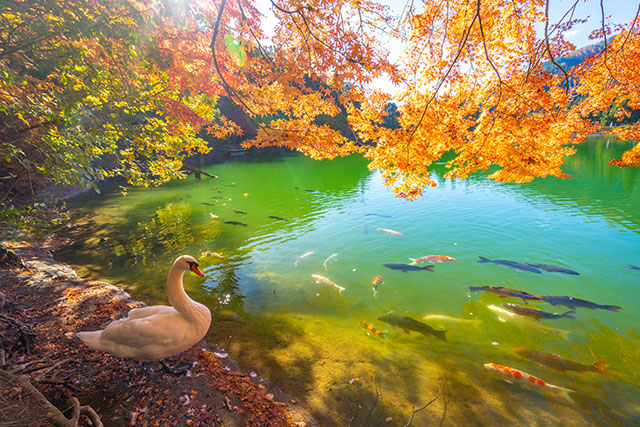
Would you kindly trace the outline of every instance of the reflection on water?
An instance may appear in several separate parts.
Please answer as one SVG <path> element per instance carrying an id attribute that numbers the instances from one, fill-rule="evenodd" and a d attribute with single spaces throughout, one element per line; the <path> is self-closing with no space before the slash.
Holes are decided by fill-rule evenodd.
<path id="1" fill-rule="evenodd" d="M 443 164 L 434 165 L 434 175 L 440 184 L 414 203 L 396 199 L 382 185 L 380 174 L 366 170 L 366 161 L 357 157 L 318 162 L 298 156 L 233 162 L 209 167 L 220 179 L 183 180 L 152 190 L 131 190 L 126 198 L 115 193 L 78 199 L 76 245 L 56 255 L 83 275 L 116 282 L 147 303 L 166 302 L 165 285 L 167 270 L 176 256 L 187 253 L 198 257 L 206 278 L 184 277 L 188 294 L 211 307 L 214 319 L 208 338 L 224 347 L 234 357 L 296 396 L 326 425 L 405 425 L 413 412 L 443 390 L 439 398 L 416 416 L 412 425 L 543 424 L 565 425 L 604 424 L 633 424 L 640 416 L 639 388 L 640 376 L 640 303 L 637 294 L 640 272 L 628 269 L 627 264 L 640 265 L 640 170 L 613 168 L 605 164 L 628 148 L 627 144 L 595 138 L 583 144 L 563 169 L 574 177 L 572 181 L 549 178 L 526 184 L 499 184 L 477 174 L 465 181 L 445 181 Z M 469 295 L 467 286 L 503 286 L 541 295 L 570 295 L 599 303 L 622 306 L 620 312 L 577 308 L 574 319 L 537 320 L 508 313 L 503 302 L 525 305 L 522 301 L 482 292 Z M 482 367 L 489 361 L 513 367 L 575 391 L 573 405 L 544 390 L 508 384 Z M 517 347 L 555 354 L 588 365 L 605 358 L 613 377 L 593 373 L 560 372 L 517 355 Z M 445 331 L 448 342 L 393 327 L 377 319 L 390 310 Z M 580 272 L 579 276 L 547 272 L 536 274 L 478 262 L 479 256 L 540 264 L 552 264 Z M 434 264 L 434 271 L 395 271 L 381 266 L 385 263 L 410 263 L 409 259 L 434 254 L 454 257 L 457 261 Z M 526 306 L 559 314 L 568 310 L 539 301 L 530 301 Z M 313 278 L 315 273 L 345 288 L 344 292 Z M 364 320 L 384 335 L 369 334 L 360 326 Z M 372 280 L 380 274 L 384 281 L 373 293 Z M 377 228 L 396 230 L 404 235 L 390 235 Z"/>

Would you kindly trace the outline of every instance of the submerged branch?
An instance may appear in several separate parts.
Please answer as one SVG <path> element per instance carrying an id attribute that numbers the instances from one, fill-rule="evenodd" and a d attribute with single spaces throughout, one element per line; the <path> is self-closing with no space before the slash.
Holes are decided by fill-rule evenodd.
<path id="1" fill-rule="evenodd" d="M 438 398 L 442 393 L 446 384 L 446 374 L 443 378 L 441 385 L 440 385 L 438 393 L 429 401 L 423 406 L 417 409 L 414 409 L 412 413 L 411 417 L 409 421 L 404 427 L 409 427 L 412 423 L 417 412 L 424 410 L 426 408 L 438 399 Z"/>

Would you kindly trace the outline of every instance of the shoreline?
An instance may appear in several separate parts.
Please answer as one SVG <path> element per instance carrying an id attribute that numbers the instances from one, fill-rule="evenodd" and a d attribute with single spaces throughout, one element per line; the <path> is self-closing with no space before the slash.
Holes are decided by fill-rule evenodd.
<path id="1" fill-rule="evenodd" d="M 83 405 L 91 406 L 107 426 L 185 425 L 266 426 L 318 426 L 312 415 L 268 379 L 262 378 L 233 360 L 215 344 L 202 341 L 184 353 L 181 360 L 196 363 L 185 375 L 177 376 L 146 367 L 140 362 L 120 358 L 86 347 L 75 336 L 75 332 L 101 328 L 113 320 L 123 317 L 130 309 L 146 305 L 133 299 L 122 289 L 108 283 L 79 278 L 72 268 L 53 259 L 52 253 L 70 244 L 67 238 L 46 238 L 28 242 L 1 242 L 6 248 L 15 252 L 24 265 L 0 265 L 0 291 L 7 299 L 0 313 L 29 327 L 34 334 L 30 349 L 26 339 L 21 347 L 18 333 L 0 318 L 0 332 L 4 330 L 1 369 L 26 376 L 39 392 L 57 408 L 65 408 L 64 401 L 73 396 Z M 33 408 L 36 404 L 16 391 L 17 383 L 0 378 L 4 392 L 0 392 L 0 424 L 12 422 L 16 425 L 49 425 L 46 414 Z M 30 416 L 16 420 L 4 418 L 14 416 Z"/>

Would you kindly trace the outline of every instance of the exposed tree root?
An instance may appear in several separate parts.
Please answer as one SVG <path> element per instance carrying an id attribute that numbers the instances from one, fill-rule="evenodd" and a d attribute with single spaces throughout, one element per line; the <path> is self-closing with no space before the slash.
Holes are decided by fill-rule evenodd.
<path id="1" fill-rule="evenodd" d="M 5 384 L 13 383 L 18 385 L 31 396 L 35 403 L 39 408 L 30 408 L 35 411 L 40 411 L 48 421 L 58 427 L 77 427 L 81 415 L 87 416 L 94 427 L 104 427 L 98 414 L 89 406 L 81 406 L 77 398 L 72 397 L 67 400 L 67 408 L 64 410 L 72 409 L 72 418 L 68 418 L 34 387 L 26 376 L 22 375 L 17 376 L 7 371 L 0 369 L 0 377 L 4 380 Z"/>
<path id="2" fill-rule="evenodd" d="M 24 347 L 26 353 L 31 354 L 33 347 L 34 341 L 37 334 L 27 325 L 20 321 L 16 319 L 6 315 L 0 313 L 0 321 L 7 323 L 10 327 L 14 327 L 18 332 L 18 336 L 12 347 L 10 351 L 15 351 L 21 343 Z M 4 347 L 4 341 L 3 344 L 3 349 Z"/>

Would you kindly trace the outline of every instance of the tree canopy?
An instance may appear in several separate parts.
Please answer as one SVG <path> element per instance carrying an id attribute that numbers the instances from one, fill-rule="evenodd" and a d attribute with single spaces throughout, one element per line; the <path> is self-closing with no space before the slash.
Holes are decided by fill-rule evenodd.
<path id="1" fill-rule="evenodd" d="M 624 139 L 640 140 L 640 122 L 630 123 L 606 131 L 596 117 L 608 111 L 617 122 L 640 108 L 640 5 L 634 7 L 626 25 L 611 25 L 606 17 L 606 1 L 600 0 L 601 14 L 591 38 L 605 43 L 580 64 L 569 68 L 561 59 L 576 51 L 565 35 L 581 20 L 572 18 L 581 1 L 576 0 L 557 23 L 549 19 L 549 0 L 441 0 L 407 1 L 399 17 L 388 8 L 371 0 L 271 0 L 270 5 L 277 21 L 273 36 L 266 41 L 261 14 L 251 0 L 11 0 L 2 2 L 0 32 L 0 176 L 5 182 L 2 198 L 42 177 L 59 183 L 95 183 L 106 176 L 123 176 L 130 184 L 150 186 L 181 176 L 182 161 L 187 155 L 210 150 L 207 134 L 219 139 L 242 134 L 242 128 L 219 112 L 218 99 L 225 97 L 252 118 L 258 134 L 242 143 L 247 147 L 285 146 L 320 160 L 361 152 L 401 197 L 417 198 L 425 185 L 435 185 L 429 174 L 430 165 L 451 151 L 447 177 L 464 178 L 474 172 L 498 166 L 489 176 L 495 180 L 522 182 L 545 176 L 567 177 L 560 167 L 589 133 L 610 131 Z M 623 167 L 640 165 L 640 143 L 610 164 Z M 393 62 L 385 42 L 392 36 L 401 39 L 405 51 Z M 373 85 L 381 77 L 401 87 L 396 99 Z M 325 118 L 341 116 L 344 127 Z"/>

